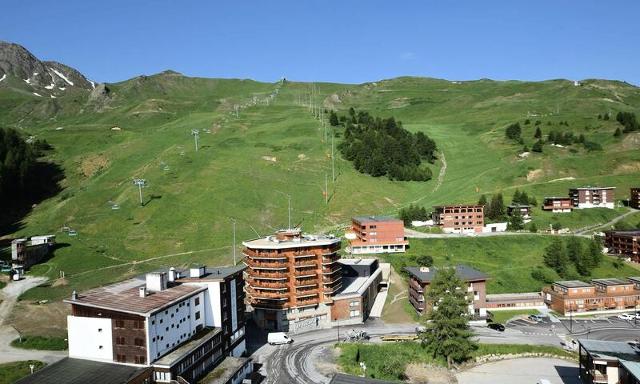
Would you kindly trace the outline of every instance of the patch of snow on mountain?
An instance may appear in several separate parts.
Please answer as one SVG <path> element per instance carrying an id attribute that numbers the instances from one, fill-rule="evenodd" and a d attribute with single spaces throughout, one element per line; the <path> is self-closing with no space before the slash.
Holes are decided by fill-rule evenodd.
<path id="1" fill-rule="evenodd" d="M 31 84 L 31 80 L 29 79 L 24 79 L 22 80 L 26 82 L 26 83 L 30 85 Z"/>
<path id="2" fill-rule="evenodd" d="M 2 74 L 4 75 L 0 78 L 0 82 L 6 79 L 6 74 Z"/>
<path id="3" fill-rule="evenodd" d="M 35 92 L 33 92 L 34 95 L 39 97 L 43 97 L 41 95 Z"/>
<path id="4" fill-rule="evenodd" d="M 60 88 L 58 89 L 63 91 L 67 88 L 65 87 L 59 87 Z"/>
<path id="5" fill-rule="evenodd" d="M 53 72 L 70 85 L 72 86 L 75 84 L 69 80 L 66 76 L 55 69 L 54 68 L 50 68 Z"/>
<path id="6" fill-rule="evenodd" d="M 94 81 L 90 81 L 92 88 L 93 89 L 95 89 L 95 82 Z"/>
<path id="7" fill-rule="evenodd" d="M 57 96 L 51 95 L 50 94 L 50 98 L 55 99 L 56 97 Z"/>
<path id="8" fill-rule="evenodd" d="M 53 83 L 49 84 L 51 85 L 45 86 L 45 88 L 50 90 L 54 88 L 55 84 Z"/>

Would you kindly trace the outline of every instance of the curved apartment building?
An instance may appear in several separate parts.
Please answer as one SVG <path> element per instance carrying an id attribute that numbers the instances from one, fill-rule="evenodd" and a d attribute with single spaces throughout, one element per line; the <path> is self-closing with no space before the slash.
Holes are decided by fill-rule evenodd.
<path id="1" fill-rule="evenodd" d="M 266 329 L 292 331 L 327 327 L 331 325 L 330 311 L 334 295 L 342 288 L 342 277 L 339 252 L 341 240 L 333 236 L 316 236 L 304 234 L 298 228 L 278 231 L 274 235 L 243 242 L 244 263 L 248 266 L 245 272 L 246 290 L 248 303 L 253 309 L 253 317 L 258 325 Z"/>

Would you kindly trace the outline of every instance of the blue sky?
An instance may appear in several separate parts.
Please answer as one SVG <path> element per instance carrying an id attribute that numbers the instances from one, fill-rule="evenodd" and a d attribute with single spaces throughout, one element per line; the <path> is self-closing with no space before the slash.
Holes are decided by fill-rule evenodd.
<path id="1" fill-rule="evenodd" d="M 70 1 L 21 1 L 5 2 L 0 12 L 0 39 L 22 44 L 39 58 L 59 61 L 75 67 L 92 79 L 103 82 L 115 82 L 143 74 L 151 74 L 171 68 L 190 76 L 251 78 L 264 81 L 274 81 L 283 76 L 293 80 L 357 83 L 405 75 L 425 76 L 459 80 L 483 78 L 537 80 L 556 78 L 610 78 L 640 84 L 640 1 L 552 0 L 507 1 L 475 0 L 441 1 L 358 1 L 354 0 L 334 1 L 299 0 L 295 1 L 190 1 L 150 0 Z"/>

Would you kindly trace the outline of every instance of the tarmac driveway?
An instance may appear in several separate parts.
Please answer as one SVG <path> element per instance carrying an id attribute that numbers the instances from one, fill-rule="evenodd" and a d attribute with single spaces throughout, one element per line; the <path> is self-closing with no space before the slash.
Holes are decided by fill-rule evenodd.
<path id="1" fill-rule="evenodd" d="M 553 384 L 580 384 L 578 377 L 578 367 L 576 363 L 560 359 L 544 358 L 523 358 L 519 359 L 505 360 L 483 364 L 460 373 L 456 375 L 459 384 L 536 384 L 540 378 L 549 380 Z"/>

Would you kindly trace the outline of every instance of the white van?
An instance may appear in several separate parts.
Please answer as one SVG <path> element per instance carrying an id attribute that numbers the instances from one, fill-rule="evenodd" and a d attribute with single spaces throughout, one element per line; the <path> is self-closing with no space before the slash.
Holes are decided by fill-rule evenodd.
<path id="1" fill-rule="evenodd" d="M 288 344 L 293 342 L 293 339 L 289 338 L 284 332 L 273 332 L 268 334 L 268 344 L 273 345 Z"/>

